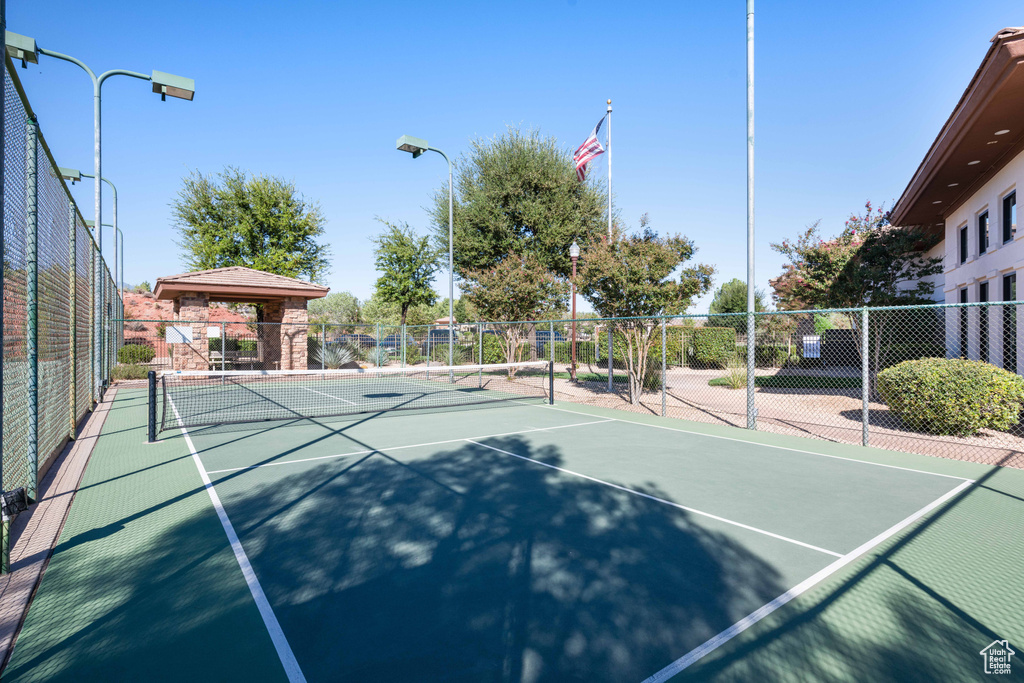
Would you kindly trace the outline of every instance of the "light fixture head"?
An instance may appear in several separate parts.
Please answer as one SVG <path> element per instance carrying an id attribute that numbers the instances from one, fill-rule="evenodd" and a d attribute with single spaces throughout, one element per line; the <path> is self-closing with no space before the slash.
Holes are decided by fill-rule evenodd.
<path id="1" fill-rule="evenodd" d="M 577 259 L 580 254 L 580 248 L 574 239 L 574 241 L 569 249 L 571 259 Z"/>
<path id="2" fill-rule="evenodd" d="M 161 95 L 161 101 L 166 100 L 166 96 L 192 101 L 195 93 L 195 83 L 193 79 L 183 77 L 159 71 L 154 70 L 151 75 L 151 79 L 153 86 L 153 92 Z"/>
<path id="3" fill-rule="evenodd" d="M 424 139 L 417 138 L 412 136 L 404 135 L 396 141 L 396 149 L 400 151 L 410 152 L 416 158 L 426 152 L 429 148 L 428 142 Z"/>
<path id="4" fill-rule="evenodd" d="M 38 48 L 34 39 L 30 37 L 21 35 L 10 31 L 6 31 L 5 40 L 7 54 L 14 60 L 21 60 L 23 68 L 27 67 L 27 63 L 38 64 Z"/>
<path id="5" fill-rule="evenodd" d="M 76 169 L 67 168 L 63 167 L 59 167 L 58 170 L 61 176 L 61 178 L 72 183 L 73 184 L 82 180 L 81 172 Z"/>

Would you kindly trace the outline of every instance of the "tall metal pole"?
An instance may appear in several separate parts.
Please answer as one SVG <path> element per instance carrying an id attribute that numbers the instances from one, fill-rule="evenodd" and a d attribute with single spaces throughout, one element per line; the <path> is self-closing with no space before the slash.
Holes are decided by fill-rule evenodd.
<path id="1" fill-rule="evenodd" d="M 755 399 L 755 357 L 756 353 L 755 326 L 755 309 L 754 212 L 754 0 L 747 0 L 746 24 L 747 72 L 747 266 L 747 429 L 757 429 L 756 421 L 757 415 Z"/>
<path id="2" fill-rule="evenodd" d="M 96 402 L 101 401 L 104 369 L 103 318 L 102 308 L 105 298 L 103 294 L 104 284 L 102 274 L 102 257 L 103 253 L 102 230 L 102 170 L 101 147 L 101 90 L 102 82 L 89 72 L 93 79 L 94 91 L 93 101 L 94 108 L 94 215 L 98 255 L 95 271 L 96 302 L 97 306 L 93 330 L 99 352 L 97 356 L 95 398 Z"/>
<path id="3" fill-rule="evenodd" d="M 38 122 L 31 117 L 26 124 L 25 135 L 26 227 L 26 363 L 28 372 L 27 391 L 28 412 L 27 437 L 27 470 L 26 492 L 29 503 L 36 500 L 38 465 L 38 426 L 40 413 L 38 401 L 38 329 L 38 137 L 39 133 Z"/>
<path id="4" fill-rule="evenodd" d="M 572 267 L 572 313 L 571 346 L 571 380 L 575 383 L 577 375 L 576 373 L 577 359 L 577 347 L 576 312 L 576 273 L 578 256 L 571 257 Z"/>
<path id="5" fill-rule="evenodd" d="M 608 232 L 609 244 L 612 239 L 612 136 L 611 124 L 612 122 L 612 111 L 611 100 L 607 99 L 607 135 L 608 183 Z"/>
<path id="6" fill-rule="evenodd" d="M 9 521 L 6 515 L 0 515 L 0 574 L 5 574 L 9 572 Z M 0 83 L 0 159 L 5 159 L 6 117 L 6 95 L 7 89 L 6 78 L 1 78 Z M 5 186 L 4 173 L 0 173 L 0 226 L 5 225 Z M 0 491 L 5 490 L 6 482 L 3 475 L 2 456 L 3 410 L 0 410 Z M 0 0 L 0 29 L 6 36 L 6 0 Z M 5 274 L 6 268 L 0 268 L 0 294 L 5 290 Z M 5 253 L 5 242 L 2 229 L 0 229 L 0 257 Z M 2 300 L 0 303 L 0 331 L 5 329 Z M 4 363 L 2 349 L 0 349 L 0 377 L 2 377 Z M 3 406 L 3 382 L 0 380 L 0 406 Z"/>
<path id="7" fill-rule="evenodd" d="M 448 328 L 449 334 L 449 350 L 448 365 L 454 365 L 454 322 L 453 313 L 454 291 L 453 252 L 453 171 L 452 164 L 448 158 L 442 154 L 448 163 L 449 173 L 449 324 Z"/>

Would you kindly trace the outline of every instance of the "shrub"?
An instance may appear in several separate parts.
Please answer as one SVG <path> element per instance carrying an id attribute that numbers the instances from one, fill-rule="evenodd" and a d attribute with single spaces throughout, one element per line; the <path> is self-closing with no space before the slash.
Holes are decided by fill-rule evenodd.
<path id="1" fill-rule="evenodd" d="M 501 364 L 511 362 L 518 362 L 525 361 L 530 359 L 530 346 L 528 340 L 521 343 L 516 353 L 516 358 L 512 359 L 507 359 L 507 344 L 503 336 L 495 334 L 485 334 L 483 338 L 483 353 L 484 363 L 491 364 Z M 477 341 L 474 344 L 474 356 L 478 351 Z"/>
<path id="2" fill-rule="evenodd" d="M 449 345 L 445 342 L 431 348 L 431 361 L 445 365 L 459 365 L 471 363 L 473 355 L 470 347 L 456 343 L 452 348 L 454 357 L 449 359 Z"/>
<path id="3" fill-rule="evenodd" d="M 117 355 L 118 363 L 128 365 L 150 363 L 155 356 L 155 350 L 147 344 L 133 343 L 122 346 L 118 351 Z"/>
<path id="4" fill-rule="evenodd" d="M 736 334 L 733 328 L 725 328 L 706 327 L 694 329 L 688 336 L 688 343 L 687 355 L 695 367 L 705 367 L 724 368 L 736 355 Z"/>
<path id="5" fill-rule="evenodd" d="M 146 327 L 145 323 L 137 321 L 133 321 L 126 324 L 125 329 L 128 331 L 136 332 L 145 331 Z"/>
<path id="6" fill-rule="evenodd" d="M 877 373 L 877 391 L 892 411 L 910 427 L 918 431 L 942 435 L 969 436 L 984 428 L 1004 430 L 1017 424 L 1024 402 L 1024 378 L 984 362 L 961 359 L 928 358 L 903 362 Z"/>
<path id="7" fill-rule="evenodd" d="M 405 363 L 411 365 L 420 362 L 420 350 L 418 345 L 414 344 L 407 344 L 405 347 Z"/>
<path id="8" fill-rule="evenodd" d="M 578 364 L 594 364 L 595 360 L 594 347 L 594 343 L 587 341 L 577 341 L 576 346 Z M 561 363 L 567 363 L 571 362 L 571 358 L 572 346 L 571 342 L 553 342 L 554 361 Z"/>
<path id="9" fill-rule="evenodd" d="M 355 350 L 346 345 L 330 344 L 323 348 L 318 342 L 310 349 L 309 365 L 316 369 L 338 369 L 356 360 L 357 358 Z"/>
<path id="10" fill-rule="evenodd" d="M 120 380 L 136 380 L 147 379 L 149 368 L 141 365 L 133 364 L 127 364 L 125 365 L 116 365 L 111 372 L 111 379 L 115 381 Z"/>
<path id="11" fill-rule="evenodd" d="M 165 321 L 160 321 L 157 325 L 155 329 L 156 334 L 160 339 L 164 339 L 166 334 L 166 330 L 169 324 Z"/>

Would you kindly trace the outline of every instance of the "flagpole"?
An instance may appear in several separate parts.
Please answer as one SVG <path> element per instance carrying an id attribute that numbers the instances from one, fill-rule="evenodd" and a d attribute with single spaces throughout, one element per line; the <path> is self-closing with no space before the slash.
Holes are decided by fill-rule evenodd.
<path id="1" fill-rule="evenodd" d="M 611 242 L 612 236 L 612 151 L 611 120 L 612 108 L 610 98 L 607 101 L 607 143 L 608 165 L 608 232 L 609 242 Z"/>

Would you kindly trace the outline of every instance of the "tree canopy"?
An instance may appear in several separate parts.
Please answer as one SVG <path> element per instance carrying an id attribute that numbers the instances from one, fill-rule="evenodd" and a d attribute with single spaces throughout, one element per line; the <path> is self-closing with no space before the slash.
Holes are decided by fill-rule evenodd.
<path id="1" fill-rule="evenodd" d="M 376 269 L 382 274 L 375 283 L 375 293 L 383 303 L 397 305 L 399 312 L 400 324 L 405 325 L 410 307 L 420 305 L 431 306 L 436 302 L 437 295 L 432 286 L 438 267 L 438 252 L 431 245 L 429 236 L 418 236 L 406 223 L 394 224 L 378 219 L 386 228 L 371 240 L 377 245 L 374 252 Z"/>
<path id="2" fill-rule="evenodd" d="M 276 177 L 260 175 L 249 176 L 246 172 L 229 167 L 213 177 L 194 171 L 183 179 L 183 185 L 172 204 L 172 214 L 178 235 L 184 265 L 192 271 L 233 266 L 244 266 L 289 277 L 303 278 L 320 283 L 329 269 L 330 247 L 317 241 L 324 233 L 325 220 L 318 205 L 307 201 L 297 194 L 294 184 Z"/>
<path id="3" fill-rule="evenodd" d="M 309 323 L 342 325 L 362 322 L 360 311 L 360 302 L 355 296 L 348 292 L 329 293 L 325 298 L 313 299 L 308 302 Z"/>
<path id="4" fill-rule="evenodd" d="M 553 137 L 543 137 L 537 130 L 523 131 L 510 127 L 502 136 L 472 141 L 470 153 L 455 161 L 454 218 L 454 271 L 461 277 L 493 268 L 507 258 L 532 254 L 543 267 L 561 277 L 568 277 L 572 269 L 567 248 L 575 239 L 582 247 L 598 240 L 607 230 L 606 198 L 598 181 L 578 182 L 569 150 L 562 148 Z M 448 250 L 448 187 L 446 183 L 434 193 L 430 213 L 438 249 Z"/>
<path id="5" fill-rule="evenodd" d="M 714 270 L 711 266 L 700 264 L 682 268 L 677 279 L 672 278 L 673 273 L 694 256 L 696 250 L 692 241 L 680 235 L 660 236 L 650 228 L 649 220 L 645 213 L 640 222 L 641 232 L 626 236 L 616 234 L 613 241 L 603 239 L 591 245 L 581 254 L 577 280 L 577 288 L 602 316 L 622 318 L 680 314 L 685 312 L 694 299 L 710 290 Z M 655 321 L 648 319 L 616 321 L 615 330 L 624 340 L 631 402 L 638 403 L 647 377 L 652 371 L 649 354 L 654 341 Z"/>
<path id="6" fill-rule="evenodd" d="M 852 214 L 837 237 L 826 240 L 819 235 L 819 222 L 812 224 L 794 240 L 771 244 L 772 249 L 786 256 L 789 261 L 781 275 L 770 282 L 780 309 L 910 305 L 930 303 L 935 284 L 926 279 L 942 272 L 941 257 L 927 257 L 927 252 L 938 243 L 940 237 L 919 228 L 902 228 L 889 225 L 887 213 L 881 208 L 875 210 L 868 201 L 863 215 Z"/>
<path id="7" fill-rule="evenodd" d="M 735 278 L 720 286 L 716 291 L 713 299 L 709 307 L 709 314 L 747 313 L 747 286 L 745 281 Z M 710 324 L 717 326 L 734 328 L 739 334 L 746 334 L 747 320 L 746 315 L 726 318 L 715 318 Z M 755 288 L 755 312 L 765 311 L 764 298 L 764 291 Z"/>

